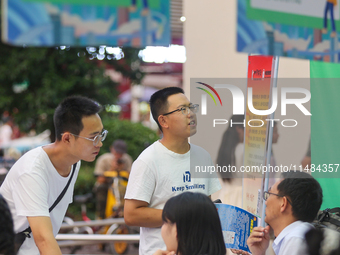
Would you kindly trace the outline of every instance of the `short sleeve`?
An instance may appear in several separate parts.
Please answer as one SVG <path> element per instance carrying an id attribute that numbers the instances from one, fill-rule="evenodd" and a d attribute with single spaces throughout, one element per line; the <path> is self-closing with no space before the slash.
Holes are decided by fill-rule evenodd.
<path id="1" fill-rule="evenodd" d="M 127 189 L 125 196 L 125 199 L 133 199 L 142 201 L 146 202 L 150 204 L 152 195 L 153 195 L 156 183 L 155 173 L 148 167 L 146 163 L 141 160 L 137 159 L 132 165 L 131 171 L 128 182 Z"/>
<path id="2" fill-rule="evenodd" d="M 17 183 L 13 189 L 13 198 L 17 213 L 17 215 L 22 216 L 49 216 L 48 197 L 48 192 L 46 192 L 48 189 L 47 181 L 40 175 L 36 173 L 30 174 L 27 173 L 20 176 Z"/>

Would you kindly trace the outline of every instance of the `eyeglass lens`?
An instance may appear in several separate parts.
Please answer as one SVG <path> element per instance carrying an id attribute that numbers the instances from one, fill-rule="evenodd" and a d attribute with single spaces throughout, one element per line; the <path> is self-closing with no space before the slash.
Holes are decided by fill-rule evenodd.
<path id="1" fill-rule="evenodd" d="M 94 145 L 97 145 L 100 141 L 104 141 L 108 132 L 105 130 L 101 133 L 103 134 L 97 135 L 94 139 Z"/>
<path id="2" fill-rule="evenodd" d="M 187 107 L 189 106 L 184 106 L 181 108 L 182 114 L 186 115 L 190 113 L 190 109 L 193 113 L 196 113 L 198 108 L 198 105 L 190 105 L 192 106 Z"/>

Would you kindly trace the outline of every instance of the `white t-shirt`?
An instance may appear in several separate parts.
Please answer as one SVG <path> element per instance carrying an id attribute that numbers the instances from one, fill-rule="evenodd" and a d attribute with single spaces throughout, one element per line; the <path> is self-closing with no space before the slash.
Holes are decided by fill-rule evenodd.
<path id="1" fill-rule="evenodd" d="M 67 177 L 62 177 L 54 167 L 45 151 L 40 146 L 24 154 L 13 166 L 8 173 L 4 182 L 0 188 L 0 192 L 8 203 L 13 219 L 15 233 L 25 230 L 28 226 L 27 216 L 46 216 L 51 218 L 53 229 L 53 234 L 56 236 L 59 230 L 69 204 L 72 202 L 74 186 L 80 167 L 80 162 L 78 162 L 74 175 L 65 195 L 50 214 L 49 209 L 65 187 L 71 175 Z M 40 254 L 33 238 L 26 238 L 17 255 L 31 255 Z"/>
<path id="2" fill-rule="evenodd" d="M 204 194 L 209 195 L 219 190 L 221 187 L 216 174 L 208 175 L 212 178 L 191 178 L 190 165 L 193 170 L 192 164 L 203 166 L 212 166 L 213 164 L 209 153 L 202 148 L 190 143 L 190 151 L 184 154 L 178 154 L 171 151 L 158 141 L 156 141 L 141 153 L 141 154 L 133 164 L 129 178 L 125 199 L 133 199 L 147 202 L 151 208 L 162 209 L 168 199 L 186 191 L 196 192 L 200 192 Z M 165 245 L 161 236 L 161 228 L 150 228 L 142 227 L 140 233 L 140 238 L 139 255 L 146 255 L 152 254 L 159 249 L 165 249 Z"/>

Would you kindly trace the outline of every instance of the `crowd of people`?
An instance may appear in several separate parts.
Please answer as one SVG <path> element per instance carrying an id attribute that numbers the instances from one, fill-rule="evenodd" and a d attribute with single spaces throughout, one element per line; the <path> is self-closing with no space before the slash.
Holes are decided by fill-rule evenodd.
<path id="1" fill-rule="evenodd" d="M 132 159 L 127 153 L 127 144 L 121 140 L 114 141 L 109 152 L 104 154 L 97 159 L 94 173 L 96 177 L 95 187 L 98 218 L 104 218 L 107 191 L 110 184 L 105 173 L 115 171 L 125 171 L 130 174 L 125 195 L 124 218 L 127 225 L 140 227 L 139 254 L 152 255 L 170 254 L 185 255 L 221 255 L 227 252 L 219 216 L 210 196 L 221 189 L 221 184 L 217 175 L 213 175 L 209 178 L 193 178 L 190 173 L 190 161 L 192 160 L 201 166 L 210 166 L 215 165 L 208 152 L 202 148 L 189 142 L 189 137 L 196 133 L 197 123 L 196 114 L 199 106 L 190 102 L 181 88 L 168 87 L 153 94 L 150 100 L 150 106 L 153 117 L 162 133 L 162 138 L 146 148 L 132 164 Z M 62 101 L 55 110 L 54 121 L 56 139 L 53 143 L 33 149 L 21 156 L 9 172 L 4 182 L 0 187 L 0 214 L 4 216 L 0 218 L 2 228 L 0 232 L 0 254 L 46 254 L 51 255 L 62 253 L 55 238 L 59 230 L 68 206 L 72 202 L 74 186 L 80 168 L 81 160 L 91 162 L 95 160 L 107 135 L 99 115 L 102 108 L 99 103 L 89 98 L 78 96 L 71 96 Z M 310 223 L 314 220 L 321 206 L 323 195 L 319 183 L 309 174 L 302 172 L 286 172 L 262 195 L 266 205 L 265 227 L 259 226 L 253 229 L 247 241 L 251 253 L 255 255 L 264 255 L 269 246 L 271 236 L 275 236 L 272 246 L 276 255 L 288 255 L 301 254 L 318 255 L 339 254 L 339 237 L 327 231 L 315 231 Z M 237 145 L 242 144 L 244 131 L 240 126 L 225 133 L 223 140 L 227 141 L 231 132 L 233 140 L 231 145 L 233 153 L 224 158 L 222 150 L 218 158 L 219 163 L 226 159 L 231 164 L 239 164 Z M 224 182 L 229 183 L 236 177 L 231 175 L 222 176 Z M 324 244 L 328 239 L 334 245 L 327 249 Z M 240 250 L 232 250 L 237 254 L 248 254 Z"/>

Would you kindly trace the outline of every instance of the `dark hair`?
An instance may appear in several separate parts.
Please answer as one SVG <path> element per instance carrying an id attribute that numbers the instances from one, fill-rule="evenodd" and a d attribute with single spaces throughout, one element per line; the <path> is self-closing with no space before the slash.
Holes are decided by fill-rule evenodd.
<path id="1" fill-rule="evenodd" d="M 120 139 L 118 139 L 113 142 L 112 147 L 117 153 L 123 154 L 127 152 L 127 145 L 125 141 Z"/>
<path id="2" fill-rule="evenodd" d="M 169 223 L 176 224 L 177 230 L 178 249 L 177 249 L 176 253 L 182 255 L 226 255 L 226 249 L 223 237 L 221 225 L 217 210 L 212 201 L 205 194 L 200 193 L 185 192 L 177 196 L 170 198 L 165 205 L 162 214 L 163 221 Z"/>
<path id="3" fill-rule="evenodd" d="M 14 230 L 12 216 L 6 201 L 5 200 L 1 194 L 0 195 L 0 227 L 1 225 L 0 234 L 0 254 L 9 255 L 13 255 L 15 254 L 14 245 L 14 235 L 15 237 Z"/>
<path id="4" fill-rule="evenodd" d="M 228 167 L 229 165 L 231 166 L 235 166 L 236 162 L 235 161 L 235 149 L 237 145 L 240 141 L 238 133 L 236 129 L 236 126 L 241 128 L 244 129 L 244 126 L 240 124 L 239 123 L 244 121 L 245 117 L 244 115 L 233 115 L 229 120 L 229 125 L 232 121 L 232 123 L 238 123 L 228 127 L 228 129 L 224 132 L 221 143 L 218 153 L 218 156 L 216 162 L 219 166 L 223 167 L 224 166 Z M 220 175 L 224 182 L 225 181 L 230 181 L 233 175 L 233 173 L 228 171 L 224 172 L 220 172 Z"/>
<path id="5" fill-rule="evenodd" d="M 63 100 L 58 106 L 55 111 L 54 116 L 54 123 L 56 136 L 56 140 L 61 140 L 61 134 L 67 131 L 72 133 L 76 135 L 80 135 L 79 134 L 83 128 L 82 118 L 93 115 L 99 113 L 102 109 L 99 103 L 88 98 L 80 96 L 72 96 Z"/>
<path id="6" fill-rule="evenodd" d="M 158 121 L 158 117 L 162 114 L 166 113 L 166 112 L 168 108 L 168 100 L 167 102 L 168 97 L 172 95 L 181 93 L 184 94 L 184 92 L 182 88 L 176 87 L 168 87 L 154 93 L 151 97 L 149 102 L 150 104 L 150 108 L 153 118 L 157 124 L 161 131 L 162 131 L 161 125 L 160 125 Z"/>
<path id="7" fill-rule="evenodd" d="M 318 229 L 312 228 L 305 234 L 305 238 L 307 246 L 307 251 L 309 255 L 340 255 L 340 236 L 339 232 L 336 231 L 328 228 Z"/>
<path id="8" fill-rule="evenodd" d="M 298 220 L 308 222 L 312 222 L 315 218 L 321 206 L 323 196 L 321 187 L 317 180 L 316 180 L 310 175 L 304 172 L 296 171 L 289 171 L 282 174 L 283 180 L 279 184 L 277 188 L 280 195 L 285 196 L 291 201 L 292 205 L 293 216 Z"/>

